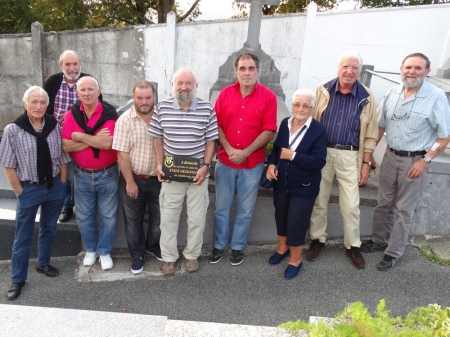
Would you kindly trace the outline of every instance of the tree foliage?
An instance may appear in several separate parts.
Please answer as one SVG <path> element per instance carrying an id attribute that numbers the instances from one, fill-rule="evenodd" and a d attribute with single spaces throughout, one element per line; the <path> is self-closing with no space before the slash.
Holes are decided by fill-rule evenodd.
<path id="1" fill-rule="evenodd" d="M 0 33 L 6 34 L 13 33 L 26 33 L 31 31 L 31 22 L 38 21 L 44 26 L 44 31 L 55 31 L 91 28 L 111 27 L 159 23 L 165 23 L 167 14 L 172 11 L 176 13 L 178 21 L 192 21 L 201 13 L 199 7 L 200 0 L 194 0 L 189 10 L 185 12 L 181 10 L 175 0 L 0 0 L 2 11 L 0 11 Z"/>

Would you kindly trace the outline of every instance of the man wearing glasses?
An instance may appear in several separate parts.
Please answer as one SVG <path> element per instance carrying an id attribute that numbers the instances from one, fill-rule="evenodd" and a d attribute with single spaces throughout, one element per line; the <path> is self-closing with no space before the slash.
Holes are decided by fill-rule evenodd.
<path id="1" fill-rule="evenodd" d="M 340 58 L 338 64 L 338 77 L 326 83 L 319 85 L 316 89 L 317 101 L 312 116 L 324 125 L 327 131 L 327 153 L 326 164 L 322 171 L 322 177 L 319 194 L 316 200 L 311 218 L 310 236 L 312 240 L 309 248 L 306 252 L 307 260 L 314 261 L 325 247 L 327 223 L 327 209 L 334 177 L 339 181 L 339 202 L 341 213 L 343 218 L 345 254 L 355 268 L 360 269 L 365 268 L 365 261 L 360 251 L 360 230 L 359 187 L 365 184 L 369 176 L 372 154 L 375 148 L 378 134 L 377 125 L 375 100 L 370 90 L 361 84 L 358 79 L 363 62 L 361 56 L 354 52 L 346 52 Z"/>
<path id="2" fill-rule="evenodd" d="M 378 263 L 377 268 L 382 271 L 388 271 L 393 267 L 398 259 L 403 255 L 415 213 L 420 197 L 420 185 L 428 165 L 446 146 L 450 140 L 450 108 L 444 91 L 423 80 L 430 73 L 430 61 L 426 56 L 420 53 L 408 54 L 400 66 L 402 83 L 390 89 L 378 108 L 379 141 L 386 131 L 387 148 L 380 169 L 378 204 L 374 212 L 372 238 L 361 245 L 361 252 L 384 251 L 384 258 Z"/>

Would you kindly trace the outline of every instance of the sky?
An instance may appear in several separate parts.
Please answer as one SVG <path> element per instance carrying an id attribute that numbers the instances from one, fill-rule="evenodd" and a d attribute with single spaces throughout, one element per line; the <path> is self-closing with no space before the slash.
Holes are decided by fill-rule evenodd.
<path id="1" fill-rule="evenodd" d="M 233 15 L 238 14 L 238 11 L 232 7 L 233 0 L 201 0 L 199 6 L 202 13 L 198 18 L 198 20 L 209 20 L 228 19 L 232 17 Z M 352 10 L 354 5 L 353 1 L 345 1 L 339 5 L 337 11 L 348 10 Z M 185 11 L 189 9 L 191 5 L 196 1 L 193 0 L 177 0 L 181 8 Z"/>

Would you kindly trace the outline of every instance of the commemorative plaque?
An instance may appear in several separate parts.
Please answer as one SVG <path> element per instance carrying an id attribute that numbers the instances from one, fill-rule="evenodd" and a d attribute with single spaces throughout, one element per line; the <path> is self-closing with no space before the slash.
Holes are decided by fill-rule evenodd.
<path id="1" fill-rule="evenodd" d="M 177 156 L 165 155 L 163 160 L 163 164 L 162 169 L 165 175 L 163 178 L 164 180 L 168 180 L 180 182 L 193 182 L 193 180 L 196 175 L 201 163 L 201 159 L 188 156 Z"/>

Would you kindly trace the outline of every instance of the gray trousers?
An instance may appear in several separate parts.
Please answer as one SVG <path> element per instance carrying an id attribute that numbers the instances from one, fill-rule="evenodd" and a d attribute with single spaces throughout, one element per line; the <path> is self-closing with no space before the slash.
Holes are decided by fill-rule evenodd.
<path id="1" fill-rule="evenodd" d="M 421 159 L 421 156 L 411 157 L 401 157 L 394 154 L 386 149 L 380 169 L 378 200 L 378 205 L 374 210 L 372 239 L 376 244 L 388 245 L 384 253 L 398 259 L 403 255 L 407 241 L 412 225 L 416 208 L 420 199 L 420 187 L 426 173 L 416 179 L 411 179 L 406 175 L 414 162 Z"/>

